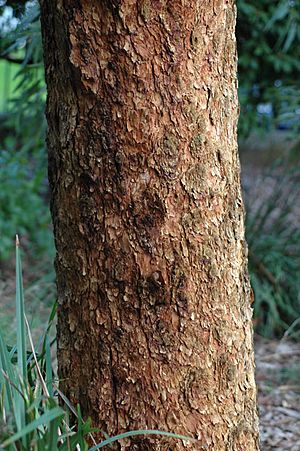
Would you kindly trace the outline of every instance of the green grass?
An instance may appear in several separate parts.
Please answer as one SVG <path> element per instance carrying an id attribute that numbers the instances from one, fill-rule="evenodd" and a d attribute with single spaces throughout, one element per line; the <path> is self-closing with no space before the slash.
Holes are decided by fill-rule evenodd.
<path id="1" fill-rule="evenodd" d="M 255 199 L 249 194 L 246 198 L 246 206 L 248 201 L 246 220 L 247 241 L 249 248 L 249 266 L 251 281 L 255 296 L 254 309 L 257 324 L 256 331 L 266 337 L 282 336 L 287 329 L 300 317 L 300 299 L 299 295 L 300 287 L 299 275 L 300 271 L 300 243 L 299 214 L 295 208 L 298 204 L 300 193 L 300 168 L 296 166 L 292 168 L 279 166 L 268 171 L 260 183 Z M 293 338 L 300 337 L 299 329 L 293 328 Z M 265 193 L 265 184 L 269 186 Z M 249 188 L 253 190 L 253 185 Z"/>

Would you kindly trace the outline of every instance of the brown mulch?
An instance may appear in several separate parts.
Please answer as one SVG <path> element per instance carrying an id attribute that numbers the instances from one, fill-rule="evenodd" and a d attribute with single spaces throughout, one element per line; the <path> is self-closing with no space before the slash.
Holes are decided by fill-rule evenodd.
<path id="1" fill-rule="evenodd" d="M 260 419 L 261 451 L 300 451 L 300 343 L 296 343 L 284 339 L 280 341 L 275 341 L 265 340 L 260 337 L 256 339 L 256 366 L 257 368 L 256 377 L 258 389 L 258 400 Z"/>

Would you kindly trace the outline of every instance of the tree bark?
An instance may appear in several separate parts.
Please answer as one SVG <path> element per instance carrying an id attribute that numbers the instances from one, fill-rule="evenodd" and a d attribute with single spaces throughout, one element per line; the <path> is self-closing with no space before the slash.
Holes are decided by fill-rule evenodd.
<path id="1" fill-rule="evenodd" d="M 139 0 L 40 0 L 48 97 L 47 110 L 48 125 L 49 176 L 52 193 L 51 206 L 57 252 L 56 265 L 59 304 L 58 317 L 58 358 L 61 389 L 74 405 L 79 402 L 84 415 L 92 417 L 94 424 L 111 435 L 134 429 L 159 429 L 191 436 L 199 441 L 188 443 L 157 437 L 141 437 L 124 441 L 118 447 L 124 450 L 174 450 L 193 449 L 253 451 L 258 449 L 258 437 L 250 297 L 236 133 L 238 110 L 236 71 L 235 6 L 232 0 Z"/>

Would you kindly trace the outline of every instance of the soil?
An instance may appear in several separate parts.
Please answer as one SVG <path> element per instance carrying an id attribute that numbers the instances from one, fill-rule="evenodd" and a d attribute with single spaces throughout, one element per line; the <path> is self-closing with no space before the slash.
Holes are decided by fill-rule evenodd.
<path id="1" fill-rule="evenodd" d="M 256 357 L 256 378 L 258 390 L 258 402 L 260 418 L 260 425 L 261 451 L 300 451 L 300 343 L 289 341 L 284 338 L 280 341 L 276 340 L 266 340 L 260 337 L 256 337 L 255 341 Z"/>

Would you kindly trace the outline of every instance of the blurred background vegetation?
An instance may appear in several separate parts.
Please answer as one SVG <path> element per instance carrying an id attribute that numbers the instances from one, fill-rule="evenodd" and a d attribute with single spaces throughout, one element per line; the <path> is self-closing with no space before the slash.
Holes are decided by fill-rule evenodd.
<path id="1" fill-rule="evenodd" d="M 237 30 L 239 61 L 239 91 L 241 110 L 239 125 L 239 143 L 242 166 L 242 178 L 247 210 L 246 220 L 251 280 L 255 296 L 255 323 L 257 332 L 265 336 L 280 336 L 284 333 L 300 338 L 300 292 L 299 288 L 300 260 L 300 233 L 298 225 L 300 217 L 299 178 L 300 142 L 299 138 L 300 98 L 300 0 L 237 0 L 238 13 Z M 0 266 L 1 326 L 11 335 L 14 314 L 11 310 L 11 295 L 14 289 L 8 281 L 11 273 L 14 235 L 19 232 L 25 252 L 26 299 L 32 310 L 32 320 L 37 331 L 40 323 L 45 321 L 55 297 L 54 273 L 53 268 L 54 248 L 49 209 L 49 197 L 47 181 L 47 159 L 45 147 L 45 134 L 46 124 L 44 114 L 46 95 L 44 78 L 38 2 L 34 1 L 0 0 Z"/>

